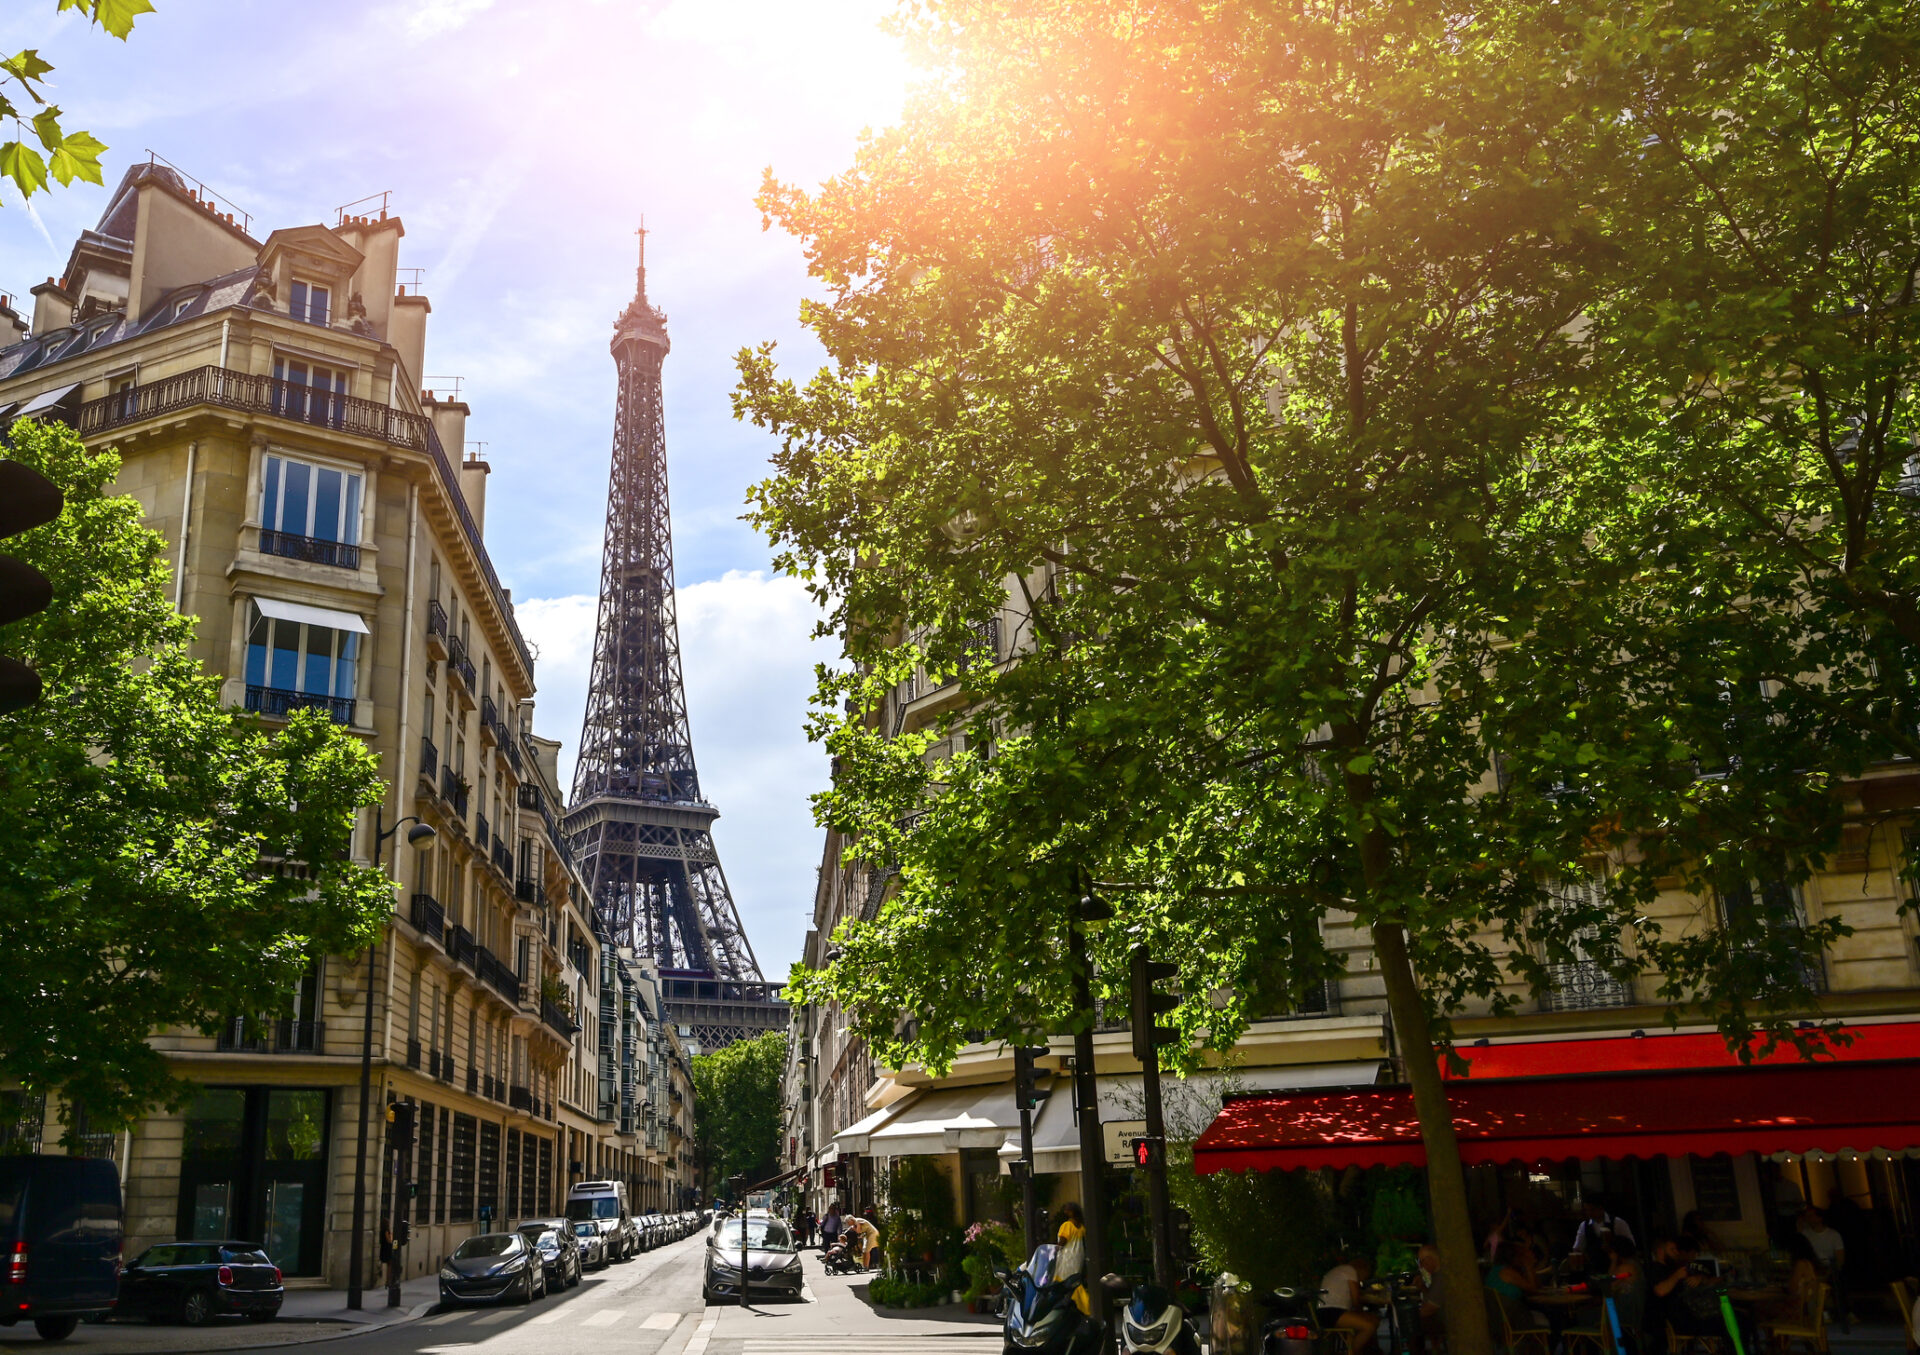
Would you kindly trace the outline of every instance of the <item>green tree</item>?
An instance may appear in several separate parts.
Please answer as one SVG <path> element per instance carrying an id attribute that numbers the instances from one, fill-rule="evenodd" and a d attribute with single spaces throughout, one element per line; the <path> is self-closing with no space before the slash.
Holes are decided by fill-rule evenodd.
<path id="1" fill-rule="evenodd" d="M 1621 287 L 1621 251 L 1604 230 L 1605 169 L 1638 143 L 1611 84 L 1579 66 L 1606 27 L 1599 8 L 1515 5 L 1467 15 L 1391 3 L 1271 6 L 954 3 L 929 7 L 918 36 L 944 77 L 814 194 L 768 184 L 764 209 L 803 239 L 829 297 L 804 312 L 834 363 L 804 388 L 779 378 L 769 350 L 743 354 L 738 408 L 784 440 L 754 510 L 788 568 L 813 582 L 854 664 L 823 677 L 815 725 L 837 762 L 821 811 L 869 860 L 899 863 L 900 888 L 872 923 L 846 929 L 838 963 L 797 983 L 803 999 L 841 1001 L 883 1058 L 941 1063 L 976 1030 L 1008 1038 L 1088 1021 L 1072 1000 L 1071 899 L 1106 880 L 1119 917 L 1090 947 L 1107 975 L 1137 938 L 1180 962 L 1187 1033 L 1225 1044 L 1254 1016 L 1299 1001 L 1331 968 L 1323 926 L 1368 932 L 1419 1109 L 1456 1343 L 1487 1346 L 1457 1150 L 1436 1062 L 1449 1012 L 1475 996 L 1507 1007 L 1511 974 L 1544 988 L 1554 962 L 1657 957 L 1674 1001 L 1705 1001 L 1735 1039 L 1784 1036 L 1807 991 L 1800 958 L 1833 930 L 1755 927 L 1732 942 L 1662 938 L 1640 908 L 1664 874 L 1711 892 L 1805 870 L 1837 829 L 1818 721 L 1753 719 L 1737 695 L 1799 652 L 1788 612 L 1748 625 L 1738 575 L 1687 559 L 1687 532 L 1609 531 L 1640 465 L 1595 412 L 1592 317 Z M 977 712 L 919 735 L 891 739 L 874 718 L 885 691 L 920 663 L 962 682 Z M 1009 585 L 1020 595 L 1021 663 L 998 671 L 980 659 L 970 626 L 995 613 Z M 1599 855 L 1616 862 L 1608 890 L 1559 895 Z M 932 756 L 957 728 L 966 750 Z"/>
<path id="2" fill-rule="evenodd" d="M 156 1029 L 185 1025 L 210 1033 L 234 1013 L 275 1010 L 314 958 L 364 950 L 392 906 L 392 886 L 379 871 L 351 863 L 349 847 L 357 810 L 378 802 L 377 760 L 361 741 L 316 712 L 299 712 L 277 732 L 219 701 L 219 683 L 188 656 L 194 621 L 171 610 L 163 541 L 143 525 L 138 502 L 106 491 L 120 464 L 112 451 L 87 449 L 69 429 L 27 421 L 12 426 L 10 456 L 47 475 L 66 495 L 57 520 L 8 541 L 8 549 L 51 579 L 50 608 L 7 629 L 7 651 L 36 666 L 45 688 L 37 705 L 0 716 L 0 821 L 8 826 L 7 848 L 0 856 L 0 989 L 13 999 L 0 1041 L 0 1079 L 36 1092 L 59 1092 L 97 1127 L 118 1126 L 186 1091 L 147 1039 Z"/>
<path id="3" fill-rule="evenodd" d="M 103 182 L 99 159 L 108 148 L 88 131 L 66 131 L 62 125 L 62 110 L 45 98 L 46 79 L 55 69 L 34 49 L 26 49 L 0 61 L 0 119 L 9 119 L 20 134 L 0 142 L 0 174 L 11 180 L 25 198 L 46 187 L 50 175 L 64 187 L 77 178 L 98 184 Z M 151 0 L 58 0 L 57 12 L 78 11 L 92 23 L 124 42 L 139 15 L 153 11 Z"/>
<path id="4" fill-rule="evenodd" d="M 725 1191 L 734 1175 L 745 1175 L 749 1185 L 774 1174 L 779 1161 L 782 1118 L 781 1082 L 786 1060 L 788 1035 L 774 1030 L 750 1040 L 741 1040 L 692 1060 L 695 1101 L 695 1135 L 697 1159 L 709 1190 Z"/>

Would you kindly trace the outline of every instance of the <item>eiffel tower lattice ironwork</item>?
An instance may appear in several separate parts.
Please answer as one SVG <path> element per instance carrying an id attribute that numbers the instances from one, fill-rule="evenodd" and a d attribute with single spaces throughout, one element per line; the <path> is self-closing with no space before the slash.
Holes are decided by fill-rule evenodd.
<path id="1" fill-rule="evenodd" d="M 686 714 L 675 607 L 661 372 L 669 347 L 665 315 L 647 300 L 643 228 L 636 297 L 618 319 L 611 347 L 619 379 L 594 659 L 566 834 L 592 892 L 596 913 L 617 942 L 658 963 L 670 1018 L 708 1049 L 787 1025 L 787 1010 L 764 979 L 730 894 L 709 829 L 719 811 L 701 796 Z"/>

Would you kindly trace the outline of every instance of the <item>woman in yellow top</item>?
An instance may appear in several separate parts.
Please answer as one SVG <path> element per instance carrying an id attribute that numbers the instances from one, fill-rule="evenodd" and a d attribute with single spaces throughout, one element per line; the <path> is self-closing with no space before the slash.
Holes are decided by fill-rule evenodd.
<path id="1" fill-rule="evenodd" d="M 1086 1231 L 1082 1211 L 1077 1202 L 1067 1202 L 1061 1206 L 1058 1212 L 1060 1220 L 1056 1239 L 1062 1259 L 1066 1257 L 1070 1245 L 1078 1244 L 1074 1251 L 1078 1258 L 1077 1267 L 1084 1273 Z M 1072 1297 L 1077 1308 L 1085 1315 L 1091 1316 L 1090 1298 L 1084 1283 L 1075 1287 Z M 1057 1264 L 1055 1274 L 1057 1278 L 1065 1278 L 1062 1270 Z"/>

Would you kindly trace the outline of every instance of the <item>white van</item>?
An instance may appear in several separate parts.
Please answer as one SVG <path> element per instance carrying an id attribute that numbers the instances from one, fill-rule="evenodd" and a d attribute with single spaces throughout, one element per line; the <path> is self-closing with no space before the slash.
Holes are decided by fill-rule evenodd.
<path id="1" fill-rule="evenodd" d="M 575 1184 L 569 1191 L 565 1214 L 570 1222 L 591 1221 L 602 1235 L 607 1257 L 611 1261 L 627 1261 L 640 1251 L 638 1229 L 629 1207 L 624 1183 L 615 1181 L 588 1181 Z"/>

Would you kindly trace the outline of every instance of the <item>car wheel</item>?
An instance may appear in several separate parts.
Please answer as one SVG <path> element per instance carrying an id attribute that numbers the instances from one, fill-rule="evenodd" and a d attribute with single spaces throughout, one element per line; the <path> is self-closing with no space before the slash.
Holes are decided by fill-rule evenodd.
<path id="1" fill-rule="evenodd" d="M 34 1328 L 43 1340 L 52 1341 L 63 1340 L 72 1334 L 77 1327 L 79 1320 L 77 1316 L 61 1315 L 38 1318 L 34 1319 Z"/>
<path id="2" fill-rule="evenodd" d="M 577 1255 L 573 1260 L 571 1278 L 568 1285 L 569 1288 L 577 1287 L 583 1280 L 583 1267 Z"/>
<path id="3" fill-rule="evenodd" d="M 534 1283 L 531 1273 L 523 1281 L 521 1291 L 516 1297 L 516 1302 L 520 1304 L 530 1304 L 534 1297 Z"/>
<path id="4" fill-rule="evenodd" d="M 211 1302 L 205 1290 L 194 1289 L 188 1292 L 181 1301 L 179 1314 L 181 1322 L 186 1325 L 195 1327 L 203 1325 L 211 1314 Z"/>

